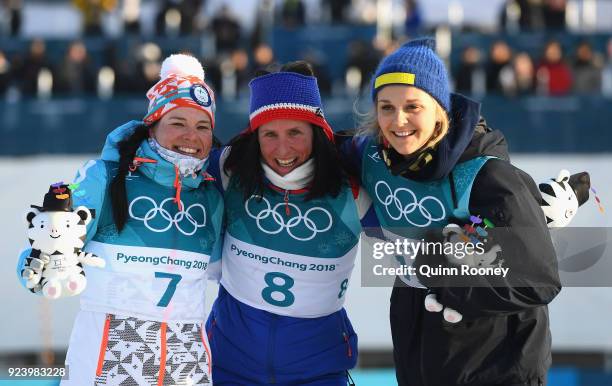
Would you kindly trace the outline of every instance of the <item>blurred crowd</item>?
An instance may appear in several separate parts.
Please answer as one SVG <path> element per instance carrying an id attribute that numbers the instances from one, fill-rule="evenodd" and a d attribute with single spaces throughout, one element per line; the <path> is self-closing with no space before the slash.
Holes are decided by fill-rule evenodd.
<path id="1" fill-rule="evenodd" d="M 506 0 L 500 14 L 500 24 L 505 30 L 513 32 L 518 30 L 523 31 L 529 31 L 546 29 L 549 30 L 562 30 L 566 29 L 566 20 L 568 4 L 568 0 Z"/>
<path id="2" fill-rule="evenodd" d="M 160 40 L 177 37 L 180 42 L 203 36 L 211 37 L 212 45 L 203 59 L 208 79 L 222 99 L 235 99 L 246 95 L 249 80 L 261 69 L 277 66 L 277 54 L 269 43 L 269 27 L 274 24 L 299 31 L 307 22 L 305 6 L 302 0 L 259 0 L 253 28 L 246 29 L 231 7 L 223 5 L 205 20 L 201 18 L 205 0 L 156 0 L 155 36 L 142 36 L 140 21 L 141 0 L 69 0 L 82 14 L 84 40 L 77 39 L 61 48 L 64 52 L 61 59 L 55 46 L 52 56 L 44 39 L 34 39 L 20 51 L 5 52 L 0 44 L 0 95 L 12 98 L 35 96 L 41 97 L 88 94 L 103 97 L 119 94 L 142 94 L 157 81 L 161 59 L 170 52 L 165 52 Z M 570 46 L 564 41 L 551 40 L 536 53 L 513 48 L 511 40 L 494 41 L 489 48 L 480 46 L 468 46 L 448 59 L 455 91 L 472 95 L 499 94 L 508 96 L 588 94 L 612 96 L 612 38 L 605 49 L 597 51 L 587 39 Z M 423 24 L 422 12 L 418 0 L 405 0 L 401 2 L 405 16 L 399 30 L 395 28 L 387 39 L 347 41 L 343 72 L 330 71 L 330 57 L 320 50 L 304 49 L 301 58 L 312 63 L 323 95 L 355 95 L 368 86 L 369 79 L 381 57 L 391 52 L 406 38 L 430 32 Z M 567 0 L 507 0 L 500 11 L 500 25 L 507 30 L 559 30 L 565 27 Z M 356 22 L 356 9 L 364 15 L 376 2 L 372 0 L 321 0 L 321 21 L 336 25 Z M 0 0 L 3 5 L 7 31 L 18 36 L 21 23 L 22 0 Z M 122 17 L 124 35 L 120 39 L 104 38 L 103 15 L 111 12 Z M 97 41 L 95 55 L 87 45 L 93 39 Z M 199 51 L 191 49 L 193 55 L 200 56 Z"/>
<path id="3" fill-rule="evenodd" d="M 469 46 L 463 50 L 460 61 L 453 72 L 456 90 L 463 93 L 480 95 L 487 94 L 502 94 L 507 96 L 540 95 L 561 96 L 571 94 L 612 95 L 612 39 L 609 39 L 605 52 L 597 52 L 587 40 L 580 41 L 572 52 L 566 53 L 560 41 L 551 39 L 543 47 L 539 56 L 533 57 L 525 51 L 515 50 L 504 40 L 495 41 L 491 46 L 487 56 L 479 47 Z"/>

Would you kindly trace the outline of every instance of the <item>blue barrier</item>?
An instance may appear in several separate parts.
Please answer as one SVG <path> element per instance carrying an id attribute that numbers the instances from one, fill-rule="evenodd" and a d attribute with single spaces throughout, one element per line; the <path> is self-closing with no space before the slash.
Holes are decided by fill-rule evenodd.
<path id="1" fill-rule="evenodd" d="M 99 153 L 108 132 L 128 120 L 141 118 L 146 108 L 145 97 L 128 99 L 120 98 L 104 101 L 93 98 L 53 99 L 48 101 L 24 100 L 17 102 L 0 101 L 0 156 L 14 156 L 40 154 L 66 154 Z M 609 100 L 598 97 L 583 97 L 506 99 L 502 97 L 486 97 L 483 104 L 483 113 L 491 127 L 502 130 L 508 139 L 511 152 L 554 152 L 599 153 L 612 151 L 612 131 L 609 127 L 612 117 Z M 220 102 L 217 112 L 215 133 L 223 143 L 246 127 L 248 116 L 248 100 L 235 102 Z M 357 124 L 351 99 L 335 98 L 324 101 L 326 116 L 336 130 L 355 128 Z M 367 98 L 362 98 L 367 107 Z"/>

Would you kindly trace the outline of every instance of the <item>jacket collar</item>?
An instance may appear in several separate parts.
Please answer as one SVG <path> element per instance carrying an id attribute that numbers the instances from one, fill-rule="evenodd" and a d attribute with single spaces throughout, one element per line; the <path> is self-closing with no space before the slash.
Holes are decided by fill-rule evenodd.
<path id="1" fill-rule="evenodd" d="M 136 153 L 137 157 L 145 158 L 157 161 L 155 162 L 148 162 L 140 164 L 138 168 L 143 174 L 157 183 L 164 186 L 174 186 L 177 174 L 178 173 L 175 166 L 161 157 L 160 155 L 151 148 L 147 140 L 144 140 Z M 181 178 L 181 184 L 185 187 L 193 189 L 197 188 L 201 183 L 203 179 L 202 170 L 194 176 L 186 176 Z"/>

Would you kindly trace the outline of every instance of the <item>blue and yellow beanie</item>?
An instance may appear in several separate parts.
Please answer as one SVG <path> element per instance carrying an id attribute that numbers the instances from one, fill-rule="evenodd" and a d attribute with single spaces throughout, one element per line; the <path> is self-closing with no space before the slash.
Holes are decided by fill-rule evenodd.
<path id="1" fill-rule="evenodd" d="M 411 85 L 425 91 L 435 99 L 448 114 L 450 113 L 450 89 L 447 72 L 444 64 L 435 52 L 435 40 L 431 38 L 420 38 L 408 42 L 383 59 L 378 66 L 372 81 L 372 100 L 376 100 L 377 92 L 383 87 L 390 84 L 400 84 Z"/>

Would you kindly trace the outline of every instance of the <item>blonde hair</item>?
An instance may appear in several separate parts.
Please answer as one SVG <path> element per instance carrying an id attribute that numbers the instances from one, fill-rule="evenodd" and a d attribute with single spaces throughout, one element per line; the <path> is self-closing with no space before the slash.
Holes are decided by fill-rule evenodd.
<path id="1" fill-rule="evenodd" d="M 435 104 L 436 123 L 436 127 L 432 136 L 420 149 L 433 148 L 447 135 L 450 125 L 450 120 L 447 113 L 438 102 L 438 101 L 432 98 Z M 364 114 L 357 111 L 355 112 L 361 122 L 357 130 L 356 135 L 370 136 L 377 137 L 377 138 L 381 144 L 383 141 L 383 135 L 378 123 L 378 119 L 376 103 L 370 112 Z"/>

